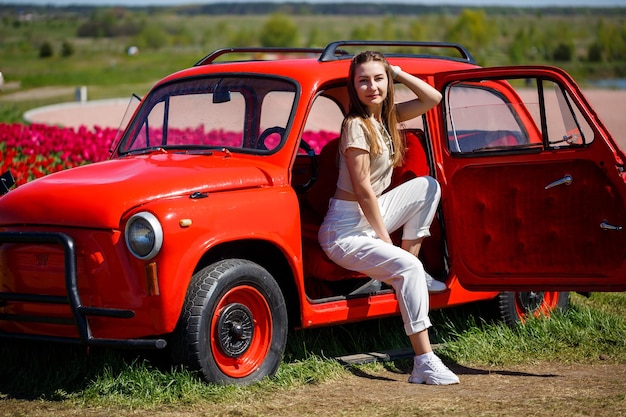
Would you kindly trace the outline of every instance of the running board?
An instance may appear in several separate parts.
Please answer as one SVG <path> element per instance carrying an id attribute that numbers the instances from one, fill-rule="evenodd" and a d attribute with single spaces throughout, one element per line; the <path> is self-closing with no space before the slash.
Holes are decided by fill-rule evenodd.
<path id="1" fill-rule="evenodd" d="M 338 360 L 341 363 L 347 365 L 358 365 L 377 362 L 387 362 L 402 359 L 412 358 L 415 354 L 412 348 L 398 348 L 400 349 L 395 349 L 377 352 L 370 352 L 353 354 L 351 355 L 339 356 L 334 359 Z M 433 344 L 432 347 L 435 350 L 443 346 L 443 344 Z"/>

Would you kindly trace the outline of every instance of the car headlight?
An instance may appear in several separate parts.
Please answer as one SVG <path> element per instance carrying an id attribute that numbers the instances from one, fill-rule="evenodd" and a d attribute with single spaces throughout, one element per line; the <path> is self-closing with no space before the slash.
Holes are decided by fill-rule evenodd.
<path id="1" fill-rule="evenodd" d="M 136 257 L 143 260 L 148 260 L 156 256 L 159 252 L 162 246 L 163 240 L 163 230 L 157 218 L 152 214 L 148 212 L 142 212 L 136 214 L 131 217 L 126 226 L 125 233 L 126 243 L 129 250 Z"/>

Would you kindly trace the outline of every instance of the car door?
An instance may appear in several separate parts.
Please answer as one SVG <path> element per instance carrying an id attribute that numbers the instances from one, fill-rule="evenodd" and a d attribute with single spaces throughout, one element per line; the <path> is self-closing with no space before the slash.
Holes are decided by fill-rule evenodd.
<path id="1" fill-rule="evenodd" d="M 442 185 L 442 215 L 446 228 L 450 270 L 466 288 L 476 290 L 550 290 L 613 291 L 626 289 L 626 189 L 622 151 L 617 146 L 572 79 L 564 71 L 547 67 L 521 67 L 483 69 L 441 74 L 434 79 L 444 96 L 441 107 L 443 114 L 440 134 L 435 135 L 433 146 L 442 157 L 436 173 Z"/>

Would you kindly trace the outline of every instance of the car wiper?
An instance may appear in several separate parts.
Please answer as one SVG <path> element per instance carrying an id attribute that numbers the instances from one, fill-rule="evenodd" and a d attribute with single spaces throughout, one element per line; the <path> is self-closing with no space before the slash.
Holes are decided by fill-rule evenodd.
<path id="1" fill-rule="evenodd" d="M 530 144 L 506 145 L 490 146 L 486 146 L 474 149 L 470 152 L 476 153 L 477 152 L 488 152 L 501 151 L 516 150 L 539 149 L 543 148 L 543 143 L 528 143 Z"/>
<path id="2" fill-rule="evenodd" d="M 165 149 L 172 152 L 176 153 L 191 154 L 212 154 L 216 151 L 224 151 L 224 147 L 214 146 L 190 145 L 181 145 L 177 146 L 169 146 Z"/>
<path id="3" fill-rule="evenodd" d="M 176 146 L 162 146 L 156 147 L 144 148 L 128 151 L 123 153 L 123 155 L 129 155 L 134 156 L 147 154 L 155 152 L 161 153 L 174 152 L 172 153 L 195 154 L 211 154 L 217 150 L 226 151 L 225 147 L 213 147 L 194 145 L 178 145 Z"/>
<path id="4" fill-rule="evenodd" d="M 129 155 L 133 156 L 146 154 L 154 152 L 166 153 L 166 149 L 162 147 L 158 146 L 160 147 L 155 147 L 143 148 L 132 150 L 125 152 L 120 152 L 120 154 L 125 156 Z"/>

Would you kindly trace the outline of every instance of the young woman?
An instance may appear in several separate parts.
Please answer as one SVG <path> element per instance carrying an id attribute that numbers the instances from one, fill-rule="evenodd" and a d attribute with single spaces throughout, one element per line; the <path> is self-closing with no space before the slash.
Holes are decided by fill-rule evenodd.
<path id="1" fill-rule="evenodd" d="M 405 150 L 403 138 L 397 127 L 398 123 L 422 115 L 441 101 L 441 94 L 425 82 L 389 64 L 383 55 L 377 52 L 367 51 L 354 56 L 350 68 L 348 88 L 350 96 L 350 110 L 343 123 L 339 153 L 339 176 L 335 193 L 329 204 L 329 210 L 320 229 L 319 242 L 331 260 L 348 269 L 358 271 L 392 286 L 396 293 L 405 329 L 415 352 L 414 367 L 408 381 L 414 383 L 439 384 L 459 384 L 459 378 L 448 369 L 432 351 L 427 329 L 432 325 L 428 316 L 429 306 L 428 292 L 444 291 L 446 286 L 425 273 L 422 263 L 417 258 L 423 239 L 430 235 L 429 228 L 434 217 L 440 196 L 439 184 L 431 177 L 416 178 L 382 194 L 390 184 L 393 168 L 402 162 Z M 394 79 L 404 84 L 417 95 L 416 99 L 394 105 Z M 402 226 L 403 230 L 401 247 L 393 245 L 390 234 Z"/>

